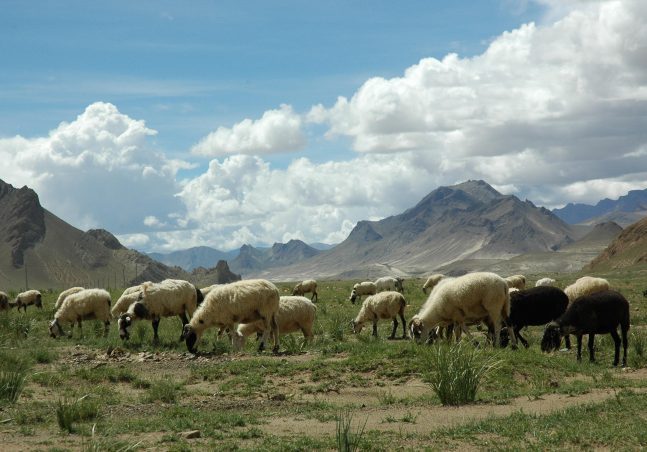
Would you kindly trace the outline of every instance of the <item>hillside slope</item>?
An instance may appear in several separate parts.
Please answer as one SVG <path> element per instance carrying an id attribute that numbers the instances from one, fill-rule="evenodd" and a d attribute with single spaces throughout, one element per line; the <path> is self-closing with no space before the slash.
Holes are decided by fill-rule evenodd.
<path id="1" fill-rule="evenodd" d="M 647 267 L 647 217 L 624 229 L 620 235 L 597 257 L 586 267 L 589 271 L 600 271 L 625 268 L 639 265 Z"/>

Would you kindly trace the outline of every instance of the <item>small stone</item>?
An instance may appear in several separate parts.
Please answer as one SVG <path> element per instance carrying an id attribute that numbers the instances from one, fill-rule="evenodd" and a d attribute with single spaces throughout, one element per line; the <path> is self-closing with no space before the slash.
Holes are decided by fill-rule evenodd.
<path id="1" fill-rule="evenodd" d="M 276 394 L 272 396 L 271 395 L 270 400 L 275 401 L 285 401 L 286 399 L 286 395 L 284 394 Z"/>
<path id="2" fill-rule="evenodd" d="M 199 438 L 201 437 L 201 433 L 200 430 L 192 430 L 194 431 L 189 431 L 183 432 L 182 431 L 181 436 L 186 439 L 192 439 Z"/>
<path id="3" fill-rule="evenodd" d="M 559 382 L 557 380 L 553 379 L 552 378 L 549 382 L 549 387 L 554 388 L 560 387 L 559 386 Z"/>

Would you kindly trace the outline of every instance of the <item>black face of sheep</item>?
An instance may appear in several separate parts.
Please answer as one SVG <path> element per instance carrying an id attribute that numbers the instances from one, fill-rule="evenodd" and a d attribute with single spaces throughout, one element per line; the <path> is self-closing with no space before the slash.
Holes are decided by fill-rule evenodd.
<path id="1" fill-rule="evenodd" d="M 65 334 L 64 333 L 60 325 L 57 321 L 58 320 L 54 320 L 50 322 L 49 327 L 49 331 L 50 337 L 55 338 L 56 338 Z"/>
<path id="2" fill-rule="evenodd" d="M 642 294 L 643 294 L 643 297 L 647 297 L 647 289 L 645 290 L 644 290 Z"/>
<path id="3" fill-rule="evenodd" d="M 410 335 L 410 337 L 413 339 L 417 342 L 421 342 L 420 341 L 422 337 L 422 324 L 416 319 L 412 320 L 409 325 Z"/>
<path id="4" fill-rule="evenodd" d="M 545 328 L 541 343 L 541 349 L 543 352 L 547 352 L 559 350 L 561 342 L 561 334 L 559 325 L 555 322 L 551 322 Z"/>
<path id="5" fill-rule="evenodd" d="M 41 295 L 38 295 L 35 301 L 35 306 L 41 309 L 42 309 L 42 300 Z"/>
<path id="6" fill-rule="evenodd" d="M 121 340 L 125 340 L 129 339 L 129 333 L 127 329 L 131 324 L 132 322 L 130 315 L 126 314 L 124 314 L 119 318 L 118 323 L 119 333 Z"/>
<path id="7" fill-rule="evenodd" d="M 183 329 L 183 334 L 187 348 L 190 353 L 196 353 L 197 351 L 195 345 L 197 341 L 197 336 L 196 332 L 192 329 L 190 325 L 186 324 Z"/>
<path id="8" fill-rule="evenodd" d="M 353 290 L 350 297 L 350 300 L 352 304 L 355 304 L 355 302 L 357 298 L 357 294 L 355 290 Z"/>

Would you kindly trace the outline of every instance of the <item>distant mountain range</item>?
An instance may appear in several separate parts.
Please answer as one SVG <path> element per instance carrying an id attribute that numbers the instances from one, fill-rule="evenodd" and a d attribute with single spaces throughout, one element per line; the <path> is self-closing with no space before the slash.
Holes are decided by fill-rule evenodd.
<path id="1" fill-rule="evenodd" d="M 147 280 L 158 281 L 167 278 L 176 278 L 188 280 L 200 285 L 212 285 L 218 276 L 213 273 L 201 273 L 191 274 L 178 267 L 167 266 L 139 252 L 125 248 L 108 230 L 96 229 L 84 232 L 68 224 L 42 207 L 37 194 L 26 186 L 18 189 L 0 180 L 0 216 L 3 220 L 0 224 L 0 289 L 5 291 L 23 288 L 63 288 L 78 285 L 89 287 L 123 287 Z"/>
<path id="2" fill-rule="evenodd" d="M 616 200 L 606 199 L 600 201 L 595 205 L 591 205 L 576 203 L 569 203 L 565 207 L 558 209 L 553 209 L 553 212 L 565 222 L 571 224 L 583 224 L 592 225 L 605 222 L 612 221 L 624 227 L 629 225 L 647 216 L 647 189 L 642 190 L 632 190 L 626 195 L 620 197 Z"/>
<path id="3" fill-rule="evenodd" d="M 639 265 L 644 269 L 647 268 L 647 217 L 631 225 L 625 229 L 610 243 L 608 247 L 586 267 L 587 270 L 594 271 L 607 271 L 613 269 L 632 267 Z"/>
<path id="4" fill-rule="evenodd" d="M 192 271 L 196 268 L 201 267 L 208 268 L 213 267 L 221 260 L 231 261 L 238 256 L 238 250 L 225 252 L 206 246 L 200 246 L 182 250 L 176 251 L 169 253 L 147 253 L 151 258 L 170 266 L 178 266 L 188 271 Z"/>

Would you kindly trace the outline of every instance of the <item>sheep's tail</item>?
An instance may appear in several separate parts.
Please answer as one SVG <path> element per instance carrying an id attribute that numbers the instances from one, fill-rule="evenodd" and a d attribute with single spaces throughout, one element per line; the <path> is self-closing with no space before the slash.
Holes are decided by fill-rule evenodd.
<path id="1" fill-rule="evenodd" d="M 195 287 L 197 299 L 196 305 L 199 306 L 204 300 L 204 296 L 200 290 L 196 287 Z"/>

